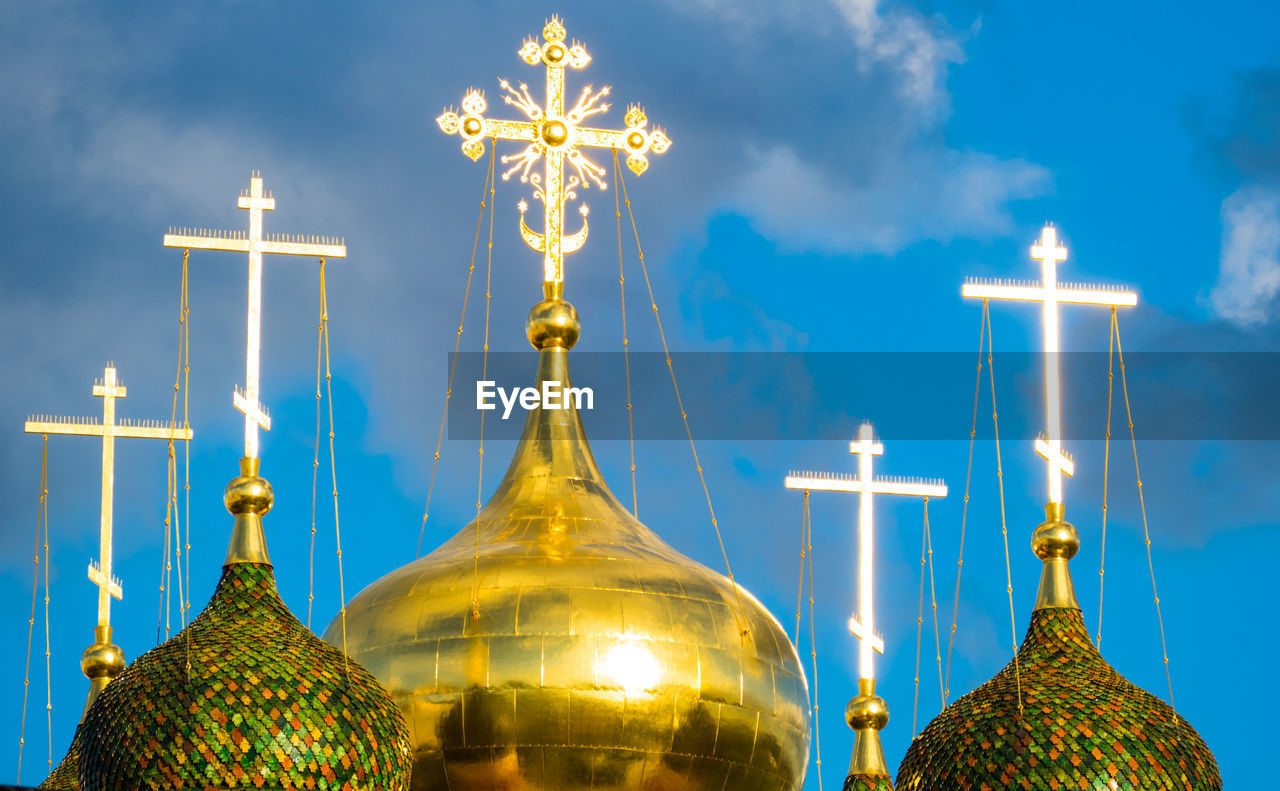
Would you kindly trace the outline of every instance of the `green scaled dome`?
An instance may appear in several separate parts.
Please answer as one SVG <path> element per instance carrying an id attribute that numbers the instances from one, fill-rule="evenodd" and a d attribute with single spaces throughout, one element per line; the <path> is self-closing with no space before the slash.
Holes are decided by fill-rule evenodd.
<path id="1" fill-rule="evenodd" d="M 991 680 L 945 709 L 913 742 L 900 766 L 896 786 L 900 791 L 952 791 L 956 789 L 1156 789 L 1172 791 L 1220 791 L 1222 784 L 1217 764 L 1207 745 L 1188 722 L 1163 701 L 1127 681 L 1104 660 L 1090 638 L 1066 571 L 1066 563 L 1079 547 L 1074 528 L 1055 512 L 1036 532 L 1035 548 L 1045 563 L 1038 604 L 1016 658 Z M 1023 706 L 1021 717 L 1018 710 L 1019 682 Z"/>
<path id="2" fill-rule="evenodd" d="M 51 791 L 79 791 L 80 787 L 78 781 L 79 747 L 80 741 L 78 729 L 67 754 L 49 776 L 37 788 Z"/>
<path id="3" fill-rule="evenodd" d="M 410 766 L 407 727 L 388 693 L 366 670 L 320 639 L 294 617 L 279 596 L 262 538 L 260 516 L 270 508 L 270 489 L 250 462 L 227 488 L 227 506 L 237 517 L 227 563 L 210 603 L 185 631 L 139 658 L 103 690 L 87 712 L 79 734 L 79 781 L 84 791 L 127 789 L 216 789 L 274 788 L 407 790 Z"/>

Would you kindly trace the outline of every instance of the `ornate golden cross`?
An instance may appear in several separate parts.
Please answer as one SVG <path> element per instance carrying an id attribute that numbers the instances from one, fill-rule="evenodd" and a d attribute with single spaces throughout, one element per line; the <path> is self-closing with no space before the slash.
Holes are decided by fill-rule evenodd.
<path id="1" fill-rule="evenodd" d="M 328 258 L 345 258 L 347 249 L 341 240 L 323 237 L 276 234 L 263 235 L 263 211 L 275 210 L 275 201 L 269 192 L 264 195 L 262 177 L 255 171 L 251 177 L 250 188 L 239 195 L 238 208 L 249 210 L 249 233 L 242 232 L 173 230 L 164 236 L 164 246 L 176 248 L 247 252 L 249 257 L 246 361 L 246 377 L 244 391 L 237 388 L 233 394 L 233 405 L 245 415 L 245 457 L 257 458 L 259 454 L 258 429 L 270 430 L 270 418 L 260 402 L 261 272 L 263 253 L 309 256 Z"/>
<path id="2" fill-rule="evenodd" d="M 522 111 L 528 121 L 492 120 L 483 115 L 487 105 L 482 92 L 470 89 L 462 102 L 461 114 L 450 107 L 435 120 L 445 133 L 463 137 L 462 151 L 475 161 L 485 152 L 484 138 L 527 142 L 527 148 L 516 154 L 502 156 L 502 163 L 513 165 L 501 175 L 505 180 L 518 171 L 522 182 L 533 184 L 535 198 L 544 202 L 544 233 L 533 232 L 523 220 L 527 205 L 523 199 L 519 204 L 521 233 L 528 246 L 544 254 L 544 290 L 548 299 L 560 299 L 563 291 L 563 256 L 580 248 L 587 237 L 587 205 L 580 206 L 584 226 L 574 234 L 564 235 L 564 202 L 575 199 L 578 186 L 587 189 L 593 181 L 602 190 L 606 189 L 605 169 L 588 159 L 579 148 L 594 147 L 626 151 L 629 168 L 638 175 L 648 169 L 647 153 L 664 153 L 672 142 L 659 127 L 648 129 L 647 117 L 638 105 L 630 105 L 623 119 L 628 128 L 618 131 L 582 126 L 584 119 L 610 109 L 601 99 L 609 95 L 609 86 L 593 93 L 593 85 L 585 86 L 571 110 L 565 111 L 564 67 L 583 69 L 592 59 L 580 43 L 565 44 L 565 26 L 554 16 L 542 29 L 542 44 L 530 37 L 518 53 L 530 66 L 542 62 L 546 68 L 546 107 L 538 107 L 523 82 L 516 91 L 506 80 L 500 80 L 504 101 Z M 530 171 L 540 158 L 545 159 L 544 176 Z M 565 181 L 564 168 L 566 160 L 576 172 Z"/>
<path id="3" fill-rule="evenodd" d="M 113 576 L 112 530 L 114 468 L 114 439 L 119 437 L 188 440 L 194 435 L 188 425 L 181 428 L 166 422 L 155 421 L 133 422 L 126 420 L 116 422 L 114 399 L 126 397 L 126 388 L 117 380 L 115 367 L 105 368 L 103 380 L 96 381 L 91 394 L 104 399 L 102 421 L 92 418 L 75 418 L 33 417 L 25 423 L 25 433 L 93 436 L 102 438 L 101 512 L 100 521 L 100 558 L 98 562 L 90 562 L 87 577 L 99 588 L 98 611 L 98 626 L 110 628 L 110 598 L 122 599 L 122 588 L 119 580 Z"/>

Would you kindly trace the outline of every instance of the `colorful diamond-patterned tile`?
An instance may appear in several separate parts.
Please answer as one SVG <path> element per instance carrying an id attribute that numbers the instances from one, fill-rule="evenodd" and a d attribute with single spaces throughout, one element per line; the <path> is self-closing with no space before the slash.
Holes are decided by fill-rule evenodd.
<path id="1" fill-rule="evenodd" d="M 1222 784 L 1215 758 L 1192 726 L 1164 702 L 1127 681 L 1105 661 L 1090 640 L 1080 609 L 1048 608 L 1035 611 L 1018 655 L 1023 714 L 1018 712 L 1018 679 L 1012 662 L 993 679 L 948 707 L 915 739 L 901 765 L 896 784 L 899 791 L 944 791 L 991 789 L 1046 789 L 1220 791 Z"/>
<path id="2" fill-rule="evenodd" d="M 209 605 L 182 633 L 138 659 L 103 691 L 88 711 L 78 733 L 80 787 L 88 791 L 111 789 L 240 788 L 372 789 L 402 791 L 409 786 L 409 745 L 406 724 L 385 689 L 364 669 L 315 636 L 292 615 L 278 595 L 270 565 L 239 563 L 227 566 Z"/>

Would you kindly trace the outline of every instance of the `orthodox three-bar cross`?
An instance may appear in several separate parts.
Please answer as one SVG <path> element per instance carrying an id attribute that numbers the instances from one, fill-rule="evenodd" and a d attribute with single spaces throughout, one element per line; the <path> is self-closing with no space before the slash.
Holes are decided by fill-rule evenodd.
<path id="1" fill-rule="evenodd" d="M 1031 283 L 969 279 L 961 290 L 964 297 L 1041 302 L 1043 307 L 1046 424 L 1045 435 L 1035 441 L 1035 450 L 1046 460 L 1049 502 L 1063 503 L 1063 474 L 1073 475 L 1074 464 L 1062 448 L 1060 346 L 1059 303 L 1117 306 L 1134 306 L 1137 302 L 1137 294 L 1119 288 L 1056 282 L 1056 264 L 1067 259 L 1067 249 L 1057 242 L 1056 228 L 1046 224 L 1038 243 L 1031 247 L 1031 257 L 1042 262 L 1042 279 L 1040 283 Z"/>
<path id="2" fill-rule="evenodd" d="M 33 417 L 25 423 L 25 433 L 89 436 L 102 437 L 102 453 L 100 537 L 100 559 L 89 564 L 88 577 L 98 588 L 98 626 L 110 628 L 110 598 L 122 599 L 122 584 L 113 574 L 112 539 L 114 468 L 114 439 L 119 438 L 145 438 L 188 441 L 193 436 L 189 426 L 178 427 L 170 423 L 155 421 L 136 422 L 125 420 L 117 422 L 115 400 L 126 397 L 126 389 L 117 379 L 116 368 L 107 366 L 103 379 L 95 382 L 91 395 L 104 398 L 102 422 L 94 418 L 77 418 Z"/>
<path id="3" fill-rule="evenodd" d="M 485 152 L 484 139 L 520 141 L 528 144 L 521 152 L 501 157 L 511 168 L 502 174 L 504 181 L 518 171 L 522 182 L 533 184 L 535 197 L 544 203 L 544 233 L 536 233 L 524 221 L 527 203 L 519 202 L 521 234 L 528 246 L 544 254 L 544 291 L 548 299 L 559 299 L 563 291 L 563 256 L 580 249 L 587 236 L 587 206 L 580 207 L 584 226 L 574 234 L 564 235 L 564 202 L 575 199 L 577 187 L 588 189 L 591 182 L 606 190 L 605 169 L 588 159 L 580 149 L 586 146 L 626 151 L 628 167 L 639 175 L 648 167 L 647 153 L 661 154 L 672 144 L 660 128 L 647 129 L 647 119 L 640 106 L 630 105 L 623 119 L 628 128 L 618 131 L 582 126 L 584 119 L 608 110 L 609 105 L 600 101 L 610 93 L 608 85 L 595 93 L 591 85 L 585 86 L 572 109 L 565 110 L 564 67 L 583 69 L 592 59 L 580 43 L 565 44 L 566 27 L 554 16 L 542 29 L 542 43 L 530 38 L 518 53 L 529 65 L 546 65 L 546 106 L 538 107 L 523 82 L 516 91 L 505 79 L 500 81 L 506 103 L 515 106 L 527 117 L 526 121 L 493 120 L 483 115 L 487 105 L 482 92 L 470 89 L 464 97 L 460 113 L 451 107 L 435 119 L 444 133 L 462 136 L 462 151 L 475 161 Z M 530 171 L 539 159 L 545 159 L 544 175 Z M 565 181 L 565 161 L 576 171 Z"/>
<path id="4" fill-rule="evenodd" d="M 243 392 L 238 387 L 233 394 L 233 405 L 245 415 L 244 450 L 245 457 L 257 458 L 259 454 L 258 428 L 270 430 L 270 418 L 260 401 L 260 361 L 262 266 L 262 254 L 267 253 L 325 258 L 345 258 L 346 248 L 342 240 L 322 237 L 263 233 L 263 211 L 275 210 L 275 202 L 270 193 L 263 193 L 263 180 L 256 171 L 251 175 L 250 188 L 239 195 L 238 208 L 249 210 L 249 233 L 185 229 L 164 235 L 164 246 L 176 248 L 248 252 L 248 287 L 246 377 Z"/>
<path id="5" fill-rule="evenodd" d="M 859 455 L 859 469 L 857 477 L 824 473 L 793 473 L 785 478 L 785 488 L 812 491 L 852 492 L 860 494 L 858 526 L 858 613 L 849 620 L 850 631 L 860 639 L 859 666 L 860 679 L 874 680 L 874 652 L 884 653 L 884 640 L 875 633 L 874 602 L 874 520 L 873 497 L 877 494 L 904 495 L 922 497 L 945 497 L 948 489 L 943 482 L 893 477 L 877 478 L 873 476 L 873 456 L 884 454 L 883 444 L 875 440 L 871 423 L 865 423 L 860 427 L 858 438 L 850 443 L 850 452 Z"/>

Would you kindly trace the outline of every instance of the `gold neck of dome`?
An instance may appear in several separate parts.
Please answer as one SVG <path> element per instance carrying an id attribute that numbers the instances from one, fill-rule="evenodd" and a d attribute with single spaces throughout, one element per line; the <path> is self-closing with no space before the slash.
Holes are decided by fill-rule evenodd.
<path id="1" fill-rule="evenodd" d="M 273 491 L 268 481 L 259 475 L 260 459 L 255 457 L 240 458 L 240 474 L 229 482 L 224 492 L 224 504 L 235 519 L 223 568 L 240 563 L 271 565 L 265 540 L 261 518 L 269 512 L 273 504 Z"/>
<path id="2" fill-rule="evenodd" d="M 1080 545 L 1079 535 L 1075 527 L 1065 520 L 1065 507 L 1063 503 L 1050 503 L 1045 506 L 1046 520 L 1035 529 L 1032 539 L 1032 549 L 1044 564 L 1035 606 L 1036 611 L 1053 608 L 1080 609 L 1074 590 L 1068 563 L 1078 552 Z"/>
<path id="3" fill-rule="evenodd" d="M 889 777 L 879 732 L 888 724 L 889 712 L 886 701 L 875 693 L 875 679 L 858 679 L 859 694 L 850 701 L 845 710 L 846 723 L 855 731 L 855 742 L 848 776 Z"/>
<path id="4" fill-rule="evenodd" d="M 103 689 L 126 669 L 127 664 L 123 650 L 112 642 L 112 626 L 100 625 L 94 628 L 95 642 L 83 651 L 81 662 L 81 670 L 91 683 L 84 711 L 86 713 Z"/>

